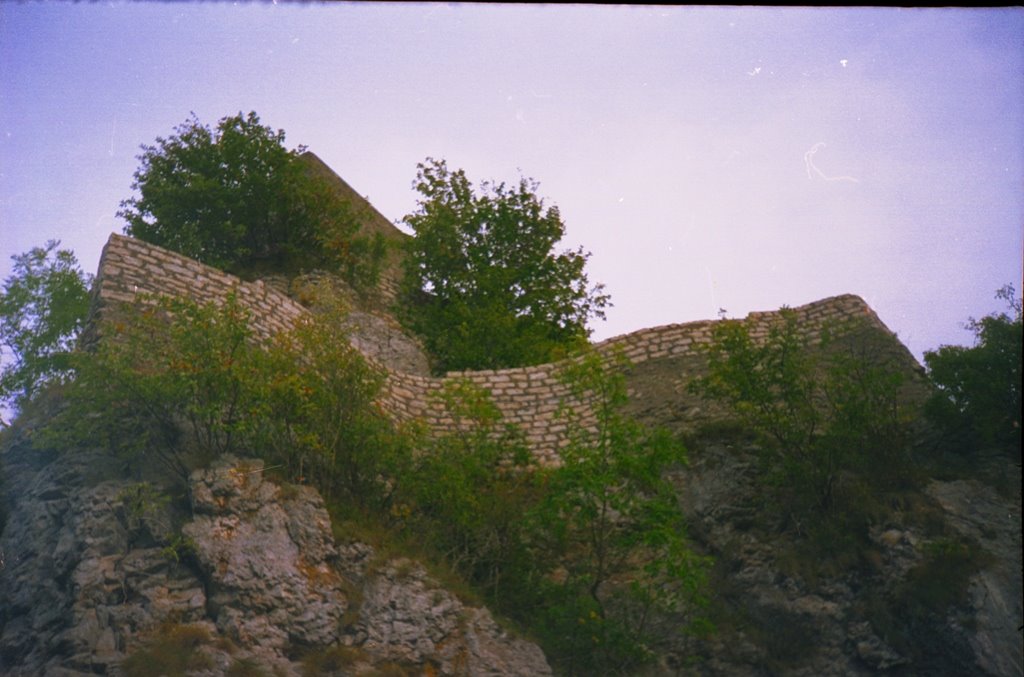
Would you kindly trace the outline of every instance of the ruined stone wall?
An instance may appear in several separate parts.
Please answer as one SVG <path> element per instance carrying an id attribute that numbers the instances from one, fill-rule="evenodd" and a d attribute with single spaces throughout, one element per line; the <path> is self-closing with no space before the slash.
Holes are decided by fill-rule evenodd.
<path id="1" fill-rule="evenodd" d="M 236 294 L 241 305 L 251 311 L 253 328 L 258 337 L 267 338 L 292 327 L 298 318 L 307 312 L 300 304 L 261 281 L 249 282 L 165 249 L 128 237 L 112 234 L 102 254 L 95 282 L 92 325 L 96 325 L 105 315 L 123 303 L 131 303 L 147 295 L 163 295 L 189 297 L 200 303 L 221 303 L 232 291 Z"/>
<path id="2" fill-rule="evenodd" d="M 437 396 L 446 383 L 462 378 L 490 392 L 506 421 L 517 425 L 523 430 L 536 456 L 546 462 L 556 462 L 558 448 L 565 443 L 566 428 L 556 414 L 560 404 L 569 397 L 569 389 L 559 378 L 564 362 L 521 368 L 468 372 L 451 372 L 442 378 L 431 378 L 396 372 L 390 372 L 382 404 L 396 421 L 420 419 L 440 431 L 452 430 L 454 422 L 446 413 Z M 713 329 L 718 321 L 707 320 L 645 329 L 606 340 L 595 347 L 605 355 L 620 352 L 634 366 L 648 361 L 679 358 L 703 359 L 703 350 L 710 342 Z M 855 295 L 844 295 L 826 299 L 793 309 L 802 331 L 807 338 L 816 338 L 825 326 L 850 320 L 863 320 L 891 335 L 889 331 L 865 302 Z M 751 336 L 756 339 L 766 337 L 771 324 L 781 319 L 778 311 L 750 313 L 746 318 L 751 327 Z M 583 411 L 584 424 L 588 418 Z"/>
<path id="3" fill-rule="evenodd" d="M 446 384 L 463 379 L 489 391 L 507 421 L 520 427 L 540 461 L 556 462 L 558 449 L 565 441 L 566 426 L 555 415 L 561 403 L 569 396 L 568 387 L 558 379 L 563 362 L 523 368 L 468 372 L 452 372 L 443 377 L 432 377 L 397 370 L 395 365 L 383 364 L 389 374 L 378 403 L 397 422 L 420 420 L 436 432 L 453 431 L 455 424 L 438 397 Z M 96 307 L 99 318 L 112 303 L 131 302 L 140 294 L 167 294 L 187 296 L 201 302 L 217 302 L 233 291 L 251 312 L 254 331 L 263 338 L 287 329 L 308 310 L 289 297 L 259 281 L 250 283 L 161 248 L 127 237 L 112 235 L 105 249 L 97 276 Z M 701 357 L 703 347 L 708 344 L 716 321 L 707 320 L 645 329 L 602 342 L 596 347 L 603 352 L 620 351 L 635 366 L 652 360 Z M 890 332 L 865 302 L 852 294 L 822 300 L 793 309 L 806 336 L 816 336 L 826 324 L 851 320 L 864 320 L 891 336 Z M 750 313 L 747 317 L 753 338 L 765 337 L 772 322 L 779 320 L 779 311 Z"/>

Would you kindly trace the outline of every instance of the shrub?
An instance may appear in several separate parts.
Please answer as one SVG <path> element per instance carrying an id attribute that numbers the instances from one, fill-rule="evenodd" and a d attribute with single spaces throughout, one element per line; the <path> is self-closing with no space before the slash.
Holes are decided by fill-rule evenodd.
<path id="1" fill-rule="evenodd" d="M 567 365 L 561 374 L 572 396 L 559 413 L 568 426 L 568 444 L 561 449 L 562 464 L 546 473 L 544 498 L 532 512 L 533 528 L 531 540 L 542 577 L 538 584 L 546 599 L 533 626 L 549 644 L 560 667 L 572 674 L 590 674 L 602 670 L 629 670 L 651 658 L 652 621 L 658 613 L 691 612 L 703 603 L 708 561 L 689 550 L 686 529 L 674 490 L 664 473 L 685 462 L 685 450 L 663 430 L 647 430 L 622 412 L 627 399 L 623 369 L 629 364 L 620 356 L 605 358 L 591 350 Z"/>
<path id="2" fill-rule="evenodd" d="M 109 322 L 95 352 L 80 355 L 77 364 L 78 378 L 69 393 L 68 403 L 42 439 L 67 438 L 84 443 L 104 443 L 137 462 L 153 455 L 185 478 L 193 466 L 221 454 L 242 452 L 264 456 L 268 462 L 283 465 L 291 477 L 316 484 L 328 497 L 339 494 L 360 504 L 380 503 L 386 487 L 378 480 L 393 457 L 404 449 L 373 402 L 383 378 L 350 345 L 341 326 L 340 310 L 312 316 L 268 344 L 258 342 L 249 325 L 249 314 L 232 294 L 220 304 L 165 297 L 144 299 L 119 313 Z"/>
<path id="3" fill-rule="evenodd" d="M 975 334 L 975 345 L 969 348 L 961 346 L 943 346 L 924 355 L 930 378 L 938 391 L 927 405 L 927 414 L 946 433 L 959 438 L 964 446 L 983 444 L 1001 447 L 1014 452 L 1019 458 L 1021 447 L 1021 406 L 1022 350 L 1024 346 L 1021 299 L 1014 296 L 1014 287 L 1006 285 L 995 296 L 1007 302 L 1011 313 L 991 314 L 979 320 L 969 319 L 967 326 Z"/>
<path id="4" fill-rule="evenodd" d="M 486 391 L 468 381 L 450 381 L 437 396 L 443 403 L 456 431 L 424 442 L 424 447 L 400 481 L 404 502 L 396 513 L 412 532 L 430 531 L 432 548 L 454 569 L 493 598 L 502 600 L 507 592 L 503 583 L 529 567 L 523 514 L 536 499 L 538 477 L 521 432 L 514 427 L 503 424 L 501 413 Z"/>
<path id="5" fill-rule="evenodd" d="M 194 116 L 177 127 L 174 134 L 142 149 L 132 187 L 139 194 L 122 202 L 118 215 L 126 220 L 125 233 L 211 265 L 240 272 L 262 268 L 282 270 L 333 263 L 355 288 L 363 288 L 375 284 L 383 256 L 384 239 L 358 235 L 362 216 L 346 201 L 340 198 L 325 180 L 309 169 L 301 158 L 304 148 L 289 150 L 284 146 L 285 132 L 263 125 L 255 112 L 222 118 L 213 129 Z"/>
<path id="6" fill-rule="evenodd" d="M 785 308 L 762 341 L 753 339 L 750 326 L 744 321 L 726 321 L 716 325 L 708 352 L 708 374 L 691 382 L 691 390 L 709 399 L 725 403 L 739 420 L 757 432 L 762 438 L 762 461 L 776 504 L 799 533 L 826 518 L 832 518 L 859 506 L 856 476 L 869 476 L 874 483 L 892 487 L 908 480 L 910 476 L 906 430 L 910 417 L 900 399 L 903 377 L 898 365 L 887 357 L 876 331 L 855 323 L 825 328 L 815 345 L 801 332 L 795 313 Z"/>

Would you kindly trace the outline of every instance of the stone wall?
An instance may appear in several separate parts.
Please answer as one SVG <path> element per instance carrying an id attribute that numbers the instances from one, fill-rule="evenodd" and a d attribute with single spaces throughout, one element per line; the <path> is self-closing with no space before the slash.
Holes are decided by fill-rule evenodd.
<path id="1" fill-rule="evenodd" d="M 447 382 L 463 379 L 491 392 L 494 401 L 503 413 L 505 421 L 515 424 L 523 430 L 536 456 L 545 462 L 557 462 L 557 451 L 566 441 L 566 426 L 558 420 L 557 409 L 569 396 L 568 388 L 560 379 L 559 374 L 566 362 L 530 367 L 487 371 L 451 372 L 441 379 L 390 371 L 381 404 L 396 421 L 420 419 L 438 431 L 451 431 L 456 425 L 437 398 Z M 603 354 L 621 353 L 634 366 L 650 361 L 689 358 L 703 361 L 703 350 L 709 344 L 716 321 L 705 320 L 645 329 L 601 342 L 595 347 Z M 825 326 L 851 320 L 865 321 L 891 336 L 892 334 L 863 300 L 856 295 L 843 295 L 822 300 L 793 309 L 805 337 L 816 338 Z M 766 338 L 770 325 L 780 319 L 780 312 L 753 312 L 747 316 L 753 338 Z M 584 424 L 588 419 L 586 412 L 582 412 Z"/>
<path id="2" fill-rule="evenodd" d="M 93 327 L 116 304 L 135 301 L 139 294 L 167 294 L 187 296 L 201 302 L 221 302 L 232 290 L 252 313 L 253 328 L 258 336 L 267 337 L 288 328 L 308 310 L 290 298 L 260 281 L 250 283 L 154 245 L 112 234 L 101 259 L 95 291 Z M 565 442 L 566 427 L 556 417 L 557 410 L 570 393 L 558 376 L 564 362 L 523 368 L 468 372 L 452 372 L 441 378 L 400 371 L 401 366 L 385 362 L 388 376 L 378 403 L 397 422 L 420 420 L 436 432 L 452 431 L 456 425 L 438 397 L 445 385 L 463 379 L 491 392 L 506 421 L 521 427 L 537 457 L 544 462 L 557 462 L 557 451 Z M 700 358 L 717 321 L 707 320 L 645 329 L 601 342 L 596 349 L 608 353 L 619 350 L 634 366 L 658 359 Z M 889 336 L 893 336 L 866 303 L 855 295 L 840 295 L 793 309 L 806 336 L 816 336 L 826 324 L 851 320 L 866 321 Z M 755 338 L 766 336 L 771 323 L 779 319 L 779 311 L 750 313 L 747 318 Z M 379 363 L 382 355 L 368 354 L 369 358 Z M 354 340 L 357 348 L 366 346 Z"/>
<path id="3" fill-rule="evenodd" d="M 112 234 L 102 253 L 94 287 L 92 329 L 94 333 L 104 315 L 123 303 L 132 303 L 147 295 L 163 295 L 189 297 L 200 303 L 221 303 L 233 291 L 240 303 L 252 313 L 252 322 L 255 333 L 263 339 L 292 327 L 298 318 L 307 312 L 300 304 L 261 281 L 249 282 L 165 249 L 128 237 Z"/>

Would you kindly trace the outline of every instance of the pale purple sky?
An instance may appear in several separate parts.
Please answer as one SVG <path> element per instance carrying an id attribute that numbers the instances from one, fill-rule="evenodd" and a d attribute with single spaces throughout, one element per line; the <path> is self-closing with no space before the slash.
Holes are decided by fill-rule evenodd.
<path id="1" fill-rule="evenodd" d="M 114 214 L 130 190 L 140 145 L 168 135 L 194 111 L 206 124 L 241 111 L 257 110 L 265 124 L 286 130 L 288 147 L 305 144 L 393 221 L 415 209 L 415 165 L 430 155 L 466 171 L 472 180 L 516 181 L 521 173 L 540 181 L 540 193 L 559 207 L 568 228 L 564 246 L 590 249 L 589 277 L 606 284 L 615 305 L 593 329 L 596 340 L 656 325 L 773 309 L 843 293 L 859 293 L 915 353 L 972 339 L 960 323 L 1001 308 L 993 292 L 1007 282 L 1021 288 L 1024 198 L 1024 9 L 771 8 L 572 5 L 68 3 L 0 3 L 0 278 L 10 273 L 10 256 L 57 237 L 94 273 L 106 237 L 124 227 Z"/>

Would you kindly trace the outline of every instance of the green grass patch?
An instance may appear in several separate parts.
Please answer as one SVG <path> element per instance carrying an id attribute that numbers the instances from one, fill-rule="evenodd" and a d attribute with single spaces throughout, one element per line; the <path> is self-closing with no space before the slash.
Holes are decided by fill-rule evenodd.
<path id="1" fill-rule="evenodd" d="M 155 634 L 155 638 L 144 647 L 134 652 L 120 664 L 121 669 L 127 677 L 150 677 L 153 673 L 154 666 L 160 666 L 160 674 L 168 677 L 184 677 L 188 672 L 214 668 L 213 662 L 209 656 L 199 651 L 203 645 L 211 643 L 212 638 L 209 632 L 203 627 L 191 625 L 174 624 L 162 626 Z"/>

